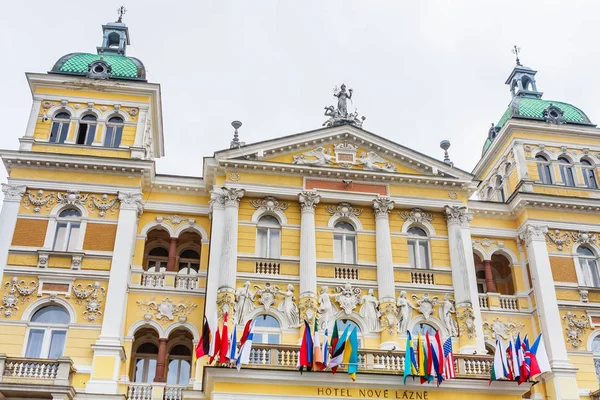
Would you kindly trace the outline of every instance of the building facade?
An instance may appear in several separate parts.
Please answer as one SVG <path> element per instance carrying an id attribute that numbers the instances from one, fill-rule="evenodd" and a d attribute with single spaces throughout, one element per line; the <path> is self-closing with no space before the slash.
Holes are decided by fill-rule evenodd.
<path id="1" fill-rule="evenodd" d="M 353 91 L 340 88 L 323 128 L 248 145 L 240 143 L 236 132 L 230 148 L 206 157 L 201 177 L 156 174 L 154 159 L 164 156 L 160 85 L 147 82 L 143 62 L 126 55 L 130 31 L 120 20 L 103 26 L 103 41 L 96 54 L 73 53 L 60 58 L 49 73 L 27 73 L 33 101 L 27 128 L 17 151 L 0 150 L 8 175 L 0 218 L 0 274 L 4 291 L 0 311 L 0 393 L 6 398 L 108 399 L 315 399 L 319 398 L 436 399 L 593 399 L 600 373 L 600 194 L 597 177 L 600 160 L 600 131 L 582 111 L 568 103 L 544 100 L 535 80 L 535 71 L 518 63 L 507 80 L 512 100 L 498 123 L 490 128 L 479 163 L 470 173 L 362 129 L 361 117 L 346 108 Z M 316 321 L 320 328 L 355 326 L 359 331 L 359 375 L 354 383 L 342 372 L 296 372 L 302 320 Z M 256 321 L 251 363 L 240 370 L 206 366 L 207 360 L 193 357 L 204 315 L 222 318 L 226 312 L 239 331 L 250 317 Z M 453 339 L 457 378 L 436 386 L 401 380 L 407 332 L 438 332 Z M 495 382 L 488 386 L 495 337 L 542 336 L 552 368 L 534 383 Z"/>

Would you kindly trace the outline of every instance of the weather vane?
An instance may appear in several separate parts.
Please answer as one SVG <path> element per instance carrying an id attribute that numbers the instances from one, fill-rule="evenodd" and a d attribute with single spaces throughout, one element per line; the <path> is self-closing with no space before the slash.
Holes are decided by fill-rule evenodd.
<path id="1" fill-rule="evenodd" d="M 519 66 L 521 66 L 520 59 L 519 60 L 519 55 L 521 51 L 521 48 L 516 45 L 515 44 L 512 50 L 512 53 L 515 54 L 516 58 L 516 64 Z"/>
<path id="2" fill-rule="evenodd" d="M 127 12 L 127 10 L 124 6 L 120 6 L 117 10 L 118 14 L 118 20 L 115 22 L 119 23 L 123 23 L 122 22 L 123 15 Z"/>

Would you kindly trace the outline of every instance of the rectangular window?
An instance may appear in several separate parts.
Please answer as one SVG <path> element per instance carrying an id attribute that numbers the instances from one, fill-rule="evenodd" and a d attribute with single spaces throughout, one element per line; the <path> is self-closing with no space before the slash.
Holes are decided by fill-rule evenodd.
<path id="1" fill-rule="evenodd" d="M 65 251 L 65 245 L 67 233 L 67 223 L 58 223 L 57 228 L 53 250 L 58 251 Z"/>
<path id="2" fill-rule="evenodd" d="M 263 343 L 263 335 L 260 333 L 254 333 L 253 336 L 253 343 Z"/>
<path id="3" fill-rule="evenodd" d="M 279 344 L 280 342 L 280 335 L 278 334 L 268 334 L 268 344 Z"/>
<path id="4" fill-rule="evenodd" d="M 586 285 L 592 287 L 600 287 L 600 278 L 596 262 L 595 260 L 588 259 L 583 261 L 584 269 L 585 269 L 584 274 L 586 277 Z"/>
<path id="5" fill-rule="evenodd" d="M 356 237 L 352 236 L 346 236 L 345 247 L 346 247 L 345 252 L 345 257 L 344 261 L 345 263 L 356 264 Z"/>
<path id="6" fill-rule="evenodd" d="M 265 228 L 258 228 L 257 231 L 257 255 L 262 258 L 266 258 L 267 257 L 268 235 L 268 230 Z"/>
<path id="7" fill-rule="evenodd" d="M 106 128 L 106 132 L 104 142 L 104 147 L 118 148 L 121 142 L 122 136 L 123 126 L 114 126 L 108 125 Z"/>
<path id="8" fill-rule="evenodd" d="M 409 262 L 411 267 L 415 268 L 417 267 L 415 255 L 416 254 L 415 247 L 415 241 L 409 239 L 408 244 Z"/>
<path id="9" fill-rule="evenodd" d="M 269 252 L 268 257 L 277 259 L 280 258 L 280 231 L 276 229 L 269 229 Z"/>
<path id="10" fill-rule="evenodd" d="M 48 356 L 49 359 L 56 359 L 62 357 L 66 338 L 66 331 L 51 331 L 50 346 Z"/>
<path id="11" fill-rule="evenodd" d="M 419 267 L 424 269 L 428 269 L 430 268 L 429 264 L 428 243 L 424 241 L 419 241 Z"/>
<path id="12" fill-rule="evenodd" d="M 43 344 L 44 334 L 45 331 L 42 329 L 31 329 L 29 332 L 29 338 L 25 354 L 25 358 L 40 358 Z"/>
<path id="13" fill-rule="evenodd" d="M 334 235 L 334 261 L 340 263 L 344 262 L 343 261 L 342 256 L 342 247 L 343 235 Z"/>
<path id="14" fill-rule="evenodd" d="M 80 225 L 78 224 L 71 224 L 70 228 L 68 243 L 67 247 L 67 251 L 74 251 L 77 247 L 77 242 L 79 237 Z"/>

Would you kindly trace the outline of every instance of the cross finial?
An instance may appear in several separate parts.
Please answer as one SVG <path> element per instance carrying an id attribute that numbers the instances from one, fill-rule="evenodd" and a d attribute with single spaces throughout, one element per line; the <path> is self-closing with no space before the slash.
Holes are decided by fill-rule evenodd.
<path id="1" fill-rule="evenodd" d="M 124 6 L 120 6 L 117 10 L 118 16 L 118 20 L 115 22 L 119 23 L 123 23 L 122 22 L 123 15 L 127 12 L 127 10 Z"/>
<path id="2" fill-rule="evenodd" d="M 514 45 L 512 51 L 513 55 L 514 53 L 516 57 L 516 65 L 521 66 L 520 59 L 519 60 L 519 55 L 521 51 L 521 48 L 516 45 Z"/>

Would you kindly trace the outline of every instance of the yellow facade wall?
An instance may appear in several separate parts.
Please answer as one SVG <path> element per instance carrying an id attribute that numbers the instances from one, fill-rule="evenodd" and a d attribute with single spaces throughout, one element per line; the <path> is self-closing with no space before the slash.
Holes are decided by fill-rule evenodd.
<path id="1" fill-rule="evenodd" d="M 47 220 L 34 219 L 18 218 L 13 236 L 12 245 L 17 246 L 39 247 L 43 247 L 44 243 L 48 224 Z"/>
<path id="2" fill-rule="evenodd" d="M 114 248 L 116 236 L 117 226 L 116 224 L 108 224 L 88 223 L 86 229 L 83 247 L 84 250 L 107 251 L 112 251 Z"/>

